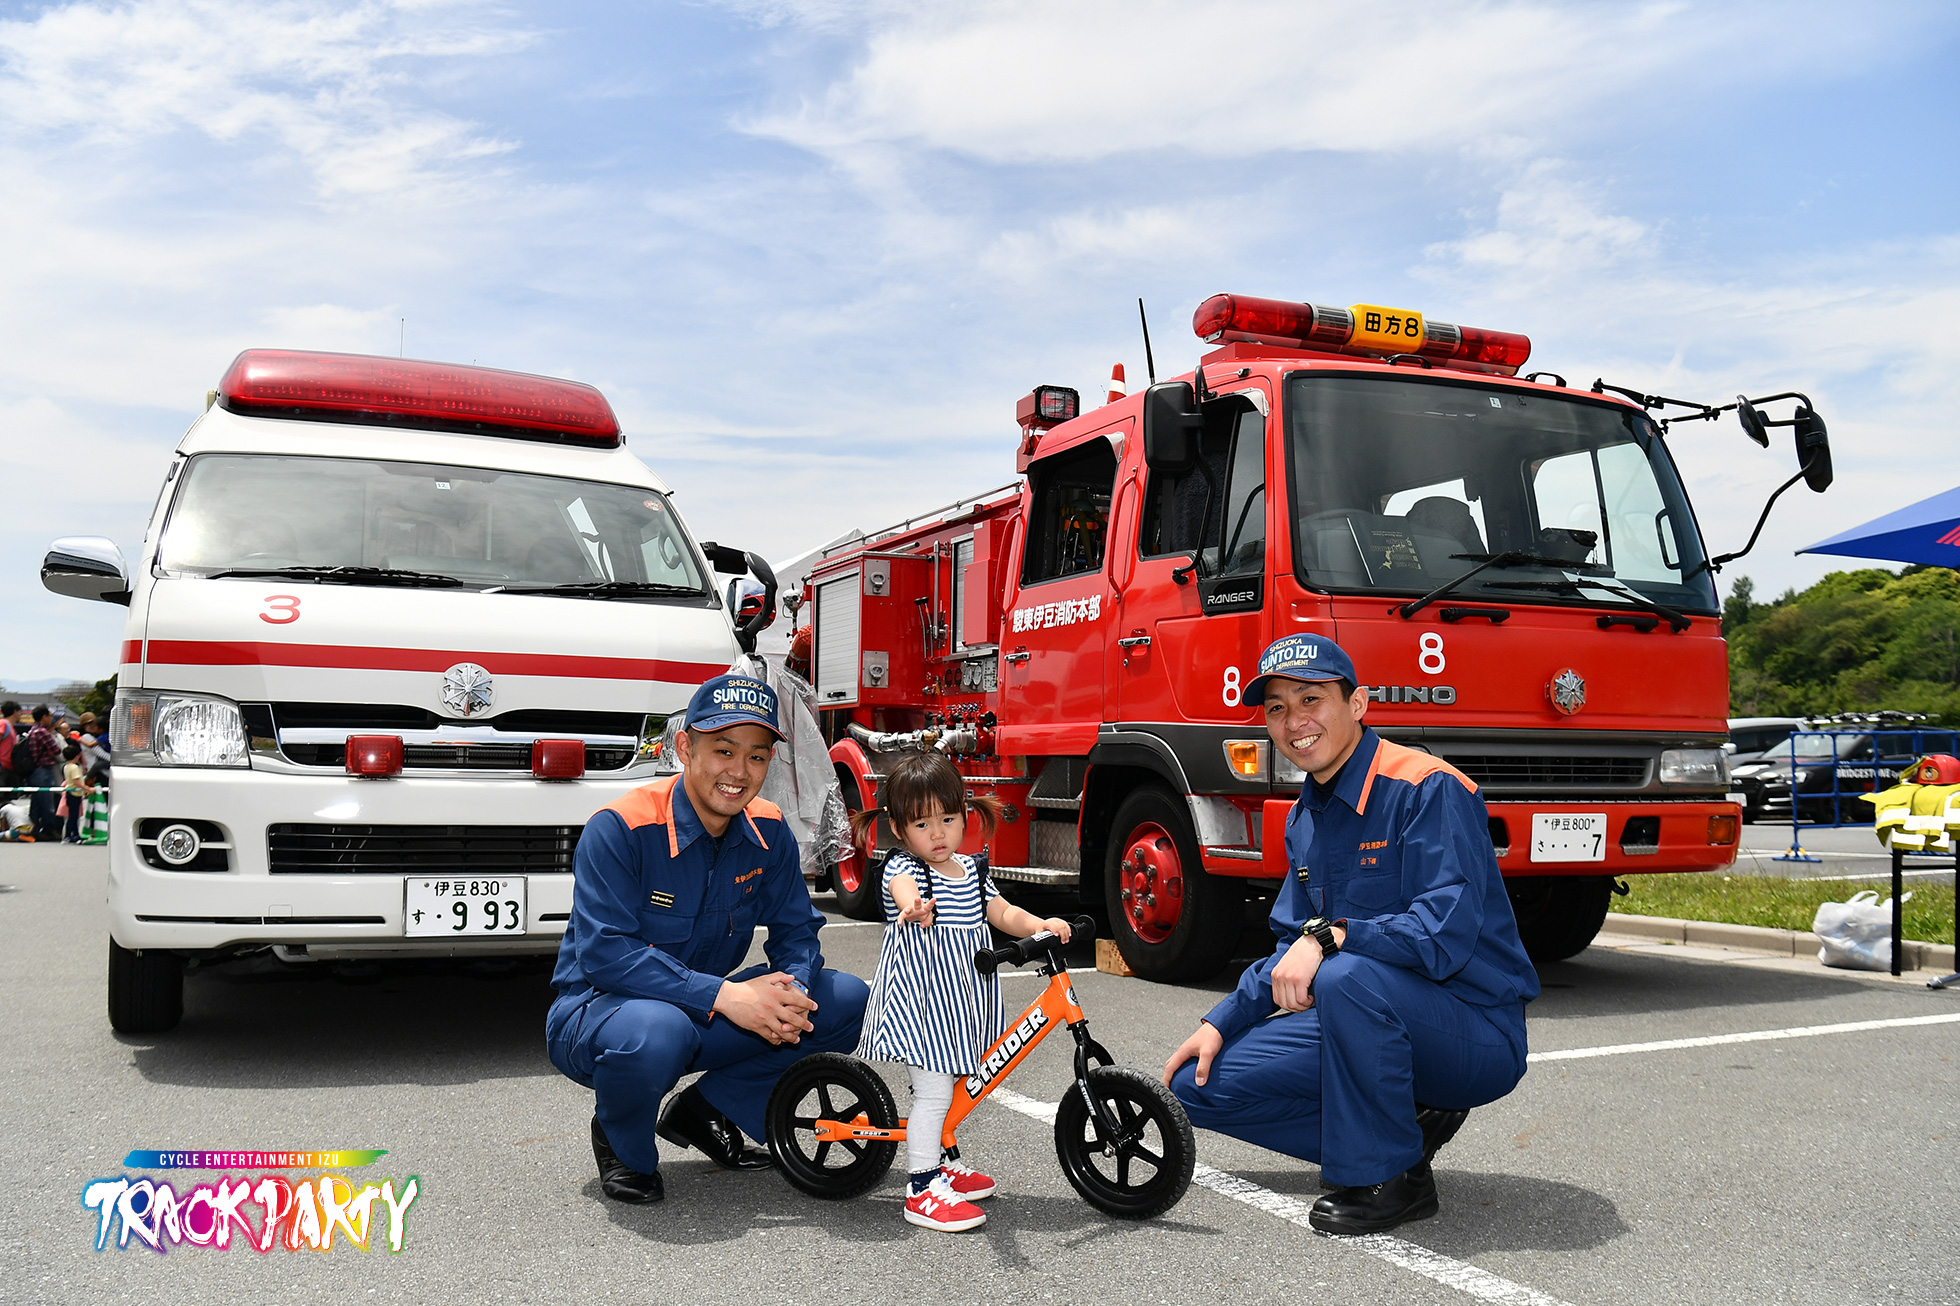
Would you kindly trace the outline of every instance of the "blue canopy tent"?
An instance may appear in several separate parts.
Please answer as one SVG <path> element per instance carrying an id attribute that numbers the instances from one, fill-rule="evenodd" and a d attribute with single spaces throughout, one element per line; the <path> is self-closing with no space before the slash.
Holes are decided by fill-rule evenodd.
<path id="1" fill-rule="evenodd" d="M 1896 511 L 1798 551 L 1807 553 L 1960 568 L 1960 487 Z M 1896 846 L 1892 852 L 1893 932 L 1893 975 L 1900 974 L 1902 883 L 1902 857 Z M 1960 979 L 1960 973 L 1930 981 L 1928 987 L 1943 988 Z M 1960 893 L 1960 851 L 1955 852 L 1956 893 Z M 1956 924 L 1956 952 L 1960 952 L 1960 924 Z"/>
<path id="2" fill-rule="evenodd" d="M 1960 567 L 1960 487 L 1886 515 L 1798 551 L 1802 554 L 1825 554 L 1908 563 Z"/>

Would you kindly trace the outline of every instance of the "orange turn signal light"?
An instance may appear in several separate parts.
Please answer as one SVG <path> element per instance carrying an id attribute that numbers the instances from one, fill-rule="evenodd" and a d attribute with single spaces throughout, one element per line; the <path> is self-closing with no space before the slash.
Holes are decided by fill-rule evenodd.
<path id="1" fill-rule="evenodd" d="M 1707 830 L 1707 844 L 1715 846 L 1729 846 L 1737 843 L 1739 832 L 1739 817 L 1733 814 L 1721 814 L 1709 816 Z"/>
<path id="2" fill-rule="evenodd" d="M 1238 776 L 1249 779 L 1264 778 L 1266 742 L 1249 740 L 1226 741 L 1224 746 L 1229 768 Z"/>

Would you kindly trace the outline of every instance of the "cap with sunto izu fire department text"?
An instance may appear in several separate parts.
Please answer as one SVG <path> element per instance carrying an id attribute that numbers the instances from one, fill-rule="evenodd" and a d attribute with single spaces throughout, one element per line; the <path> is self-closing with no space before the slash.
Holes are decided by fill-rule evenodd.
<path id="1" fill-rule="evenodd" d="M 1309 633 L 1300 633 L 1284 637 L 1270 644 L 1261 656 L 1257 673 L 1245 686 L 1243 699 L 1248 705 L 1262 702 L 1266 681 L 1272 678 L 1285 678 L 1303 681 L 1327 681 L 1343 679 L 1359 684 L 1351 659 L 1340 646 L 1327 637 Z"/>
<path id="2" fill-rule="evenodd" d="M 744 724 L 761 725 L 779 740 L 785 738 L 778 722 L 776 693 L 768 684 L 749 676 L 726 674 L 711 679 L 702 684 L 691 698 L 686 714 L 686 728 L 697 731 L 717 731 Z"/>

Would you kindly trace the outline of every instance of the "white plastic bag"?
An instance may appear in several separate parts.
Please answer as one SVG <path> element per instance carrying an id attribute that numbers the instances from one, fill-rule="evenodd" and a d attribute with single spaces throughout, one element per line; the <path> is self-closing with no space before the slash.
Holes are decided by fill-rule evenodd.
<path id="1" fill-rule="evenodd" d="M 1847 902 L 1825 902 L 1818 906 L 1812 930 L 1821 938 L 1819 960 L 1825 966 L 1890 972 L 1892 958 L 1891 926 L 1892 910 L 1890 898 L 1880 903 L 1876 891 L 1866 890 L 1856 894 Z M 1901 906 L 1913 896 L 1907 892 L 1900 899 Z"/>

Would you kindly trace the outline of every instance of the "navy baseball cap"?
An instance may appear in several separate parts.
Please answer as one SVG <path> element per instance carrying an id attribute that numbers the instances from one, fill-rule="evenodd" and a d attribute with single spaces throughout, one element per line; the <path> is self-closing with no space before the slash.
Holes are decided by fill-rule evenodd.
<path id="1" fill-rule="evenodd" d="M 1286 678 L 1304 681 L 1327 681 L 1343 679 L 1359 684 L 1351 659 L 1340 646 L 1326 636 L 1300 632 L 1272 642 L 1261 656 L 1257 673 L 1244 687 L 1243 702 L 1257 704 L 1263 701 L 1265 682 L 1271 678 Z"/>
<path id="2" fill-rule="evenodd" d="M 734 674 L 725 674 L 704 682 L 691 698 L 686 714 L 686 725 L 689 730 L 716 731 L 737 725 L 750 724 L 762 726 L 779 740 L 785 738 L 778 722 L 776 693 L 769 685 L 752 677 Z"/>

